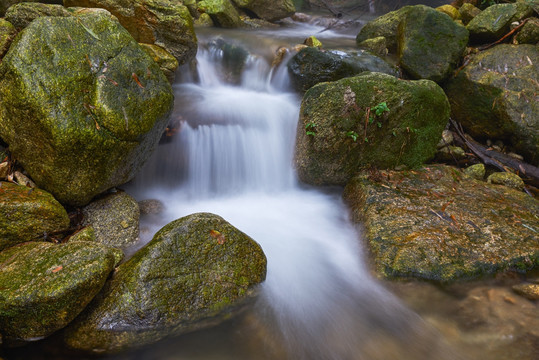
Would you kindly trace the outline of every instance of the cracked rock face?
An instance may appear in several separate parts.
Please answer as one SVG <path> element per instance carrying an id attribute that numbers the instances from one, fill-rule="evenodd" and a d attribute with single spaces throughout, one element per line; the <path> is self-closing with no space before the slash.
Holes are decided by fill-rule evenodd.
<path id="1" fill-rule="evenodd" d="M 154 149 L 166 125 L 173 101 L 172 89 L 159 67 L 141 48 L 131 36 L 107 10 L 97 10 L 71 17 L 45 17 L 37 19 L 21 32 L 0 64 L 0 137 L 7 142 L 12 153 L 40 187 L 50 192 L 62 203 L 77 206 L 85 205 L 96 195 L 112 187 L 126 182 L 132 178 Z"/>

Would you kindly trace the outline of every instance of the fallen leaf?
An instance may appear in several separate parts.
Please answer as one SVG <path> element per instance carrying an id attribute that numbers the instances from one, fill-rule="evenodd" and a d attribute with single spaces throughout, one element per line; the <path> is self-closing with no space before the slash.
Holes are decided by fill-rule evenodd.
<path id="1" fill-rule="evenodd" d="M 63 269 L 63 266 L 57 266 L 56 268 L 52 270 L 52 273 L 55 273 Z"/>

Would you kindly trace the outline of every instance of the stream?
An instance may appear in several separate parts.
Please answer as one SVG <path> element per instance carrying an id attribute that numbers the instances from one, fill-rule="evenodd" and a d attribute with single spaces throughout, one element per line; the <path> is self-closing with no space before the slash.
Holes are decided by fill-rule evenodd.
<path id="1" fill-rule="evenodd" d="M 161 146 L 129 190 L 139 199 L 158 199 L 166 206 L 165 214 L 143 222 L 143 244 L 161 227 L 172 220 L 196 212 L 211 212 L 221 216 L 257 241 L 262 247 L 268 259 L 267 277 L 257 304 L 242 318 L 220 328 L 188 336 L 193 339 L 180 347 L 173 341 L 159 351 L 159 358 L 184 359 L 434 359 L 458 359 L 457 354 L 442 342 L 436 331 L 375 281 L 368 271 L 358 237 L 360 232 L 347 221 L 347 212 L 340 198 L 341 189 L 318 189 L 306 187 L 297 181 L 292 164 L 296 129 L 301 98 L 290 89 L 285 63 L 271 69 L 272 56 L 280 46 L 293 46 L 315 32 L 325 44 L 342 47 L 354 47 L 354 34 L 330 32 L 312 24 L 290 29 L 250 32 L 220 31 L 220 41 L 209 31 L 200 34 L 197 73 L 193 75 L 186 68 L 174 87 L 176 102 L 173 117 L 179 124 L 178 134 Z M 239 78 L 231 79 L 231 65 L 217 44 L 224 43 L 250 51 Z M 151 349 L 147 358 L 154 358 L 156 349 Z"/>
<path id="2" fill-rule="evenodd" d="M 131 253 L 150 241 L 154 233 L 171 221 L 195 212 L 210 212 L 219 215 L 259 243 L 268 258 L 267 278 L 255 303 L 240 315 L 216 327 L 165 340 L 132 353 L 105 357 L 117 360 L 387 360 L 443 360 L 476 359 L 483 356 L 493 359 L 509 359 L 514 350 L 491 352 L 493 343 L 503 346 L 513 340 L 504 336 L 504 319 L 466 338 L 451 319 L 463 307 L 458 304 L 473 290 L 473 284 L 451 291 L 428 284 L 416 283 L 392 284 L 378 280 L 371 274 L 367 250 L 362 241 L 361 229 L 352 226 L 341 198 L 342 188 L 314 188 L 298 182 L 293 166 L 294 143 L 301 99 L 291 88 L 286 67 L 287 56 L 279 66 L 271 67 L 276 52 L 281 46 L 292 47 L 313 34 L 329 49 L 355 49 L 356 28 L 333 31 L 324 25 L 291 23 L 278 29 L 244 31 L 234 30 L 197 29 L 199 48 L 196 71 L 186 66 L 179 69 L 173 86 L 176 100 L 172 118 L 176 133 L 163 142 L 135 180 L 124 188 L 138 200 L 158 199 L 166 206 L 163 214 L 143 216 L 141 220 L 141 242 Z M 73 354 L 57 345 L 61 340 L 61 333 L 45 341 L 1 354 L 7 359 L 96 359 L 88 354 Z M 241 71 L 237 71 L 216 44 L 224 43 L 247 50 L 249 54 Z M 501 295 L 499 310 L 509 303 L 504 292 L 495 292 L 488 299 Z M 508 321 L 519 318 L 519 310 L 513 313 L 507 312 Z M 527 350 L 538 344 L 523 343 Z M 480 292 L 472 294 L 472 299 L 484 296 Z M 476 309 L 470 306 L 469 313 L 472 318 Z"/>

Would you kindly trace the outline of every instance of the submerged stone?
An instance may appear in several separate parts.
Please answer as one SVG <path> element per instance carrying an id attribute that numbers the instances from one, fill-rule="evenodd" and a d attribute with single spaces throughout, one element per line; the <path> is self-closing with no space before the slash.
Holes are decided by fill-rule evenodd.
<path id="1" fill-rule="evenodd" d="M 364 167 L 392 168 L 403 164 L 410 167 L 417 167 L 434 156 L 443 131 L 449 118 L 449 104 L 443 90 L 435 83 L 429 80 L 405 81 L 382 73 L 365 73 L 358 76 L 316 85 L 307 91 L 303 99 L 296 139 L 295 163 L 299 178 L 304 182 L 315 185 L 343 185 Z"/>
<path id="2" fill-rule="evenodd" d="M 45 337 L 64 327 L 78 315 L 101 289 L 113 268 L 114 258 L 109 249 L 98 244 L 83 242 L 56 245 L 51 243 L 35 242 L 22 244 L 5 250 L 0 253 L 0 306 L 0 333 L 4 342 L 8 341 L 33 340 Z"/>
<path id="3" fill-rule="evenodd" d="M 108 11 L 98 10 L 90 13 L 68 17 L 42 17 L 35 20 L 17 37 L 0 65 L 0 135 L 9 145 L 11 151 L 38 185 L 51 193 L 62 203 L 79 206 L 88 203 L 95 195 L 130 180 L 155 148 L 166 126 L 173 101 L 172 89 L 158 66 Z"/>
<path id="4" fill-rule="evenodd" d="M 399 172 L 391 171 L 373 172 L 354 178 L 346 187 L 344 197 L 350 208 L 353 220 L 365 225 L 365 238 L 373 255 L 377 273 L 386 278 L 412 277 L 443 282 L 474 278 L 508 270 L 525 271 L 539 266 L 539 202 L 526 194 L 504 186 L 487 184 L 470 178 L 455 168 L 443 165 L 432 165 L 418 170 Z"/>
<path id="5" fill-rule="evenodd" d="M 64 231 L 68 229 L 70 222 L 67 212 L 57 200 L 50 194 L 40 189 L 35 189 L 7 182 L 0 182 L 0 250 L 24 242 L 35 240 L 43 240 L 47 234 Z"/>
<path id="6" fill-rule="evenodd" d="M 150 344 L 166 337 L 204 328 L 228 318 L 251 297 L 256 293 L 255 286 L 265 279 L 266 269 L 266 259 L 260 245 L 217 215 L 201 213 L 187 216 L 170 223 L 159 231 L 150 243 L 136 253 L 130 260 L 119 266 L 113 277 L 83 315 L 66 332 L 66 342 L 71 347 L 102 352 L 117 352 L 124 349 Z"/>

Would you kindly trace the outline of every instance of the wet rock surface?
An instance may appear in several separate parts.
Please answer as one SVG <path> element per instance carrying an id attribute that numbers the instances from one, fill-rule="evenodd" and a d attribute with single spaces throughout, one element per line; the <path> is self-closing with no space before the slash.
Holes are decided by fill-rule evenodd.
<path id="1" fill-rule="evenodd" d="M 67 330 L 66 341 L 69 346 L 80 349 L 108 352 L 114 352 L 155 342 L 165 337 L 195 330 L 217 323 L 231 316 L 233 311 L 255 294 L 255 285 L 265 280 L 266 258 L 258 244 L 218 216 L 206 213 L 198 213 L 176 220 L 159 231 L 150 243 L 140 250 L 128 261 L 118 267 L 114 276 L 103 291 L 90 306 L 88 311 Z"/>
<path id="2" fill-rule="evenodd" d="M 22 2 L 9 8 L 5 15 L 5 19 L 14 25 L 17 31 L 20 31 L 26 27 L 30 22 L 39 17 L 48 16 L 69 17 L 73 14 L 60 5 L 48 4 L 44 4 L 36 2 Z"/>
<path id="3" fill-rule="evenodd" d="M 413 167 L 420 165 L 434 155 L 443 130 L 449 117 L 449 104 L 441 88 L 430 80 L 404 81 L 389 75 L 378 73 L 365 73 L 358 76 L 339 80 L 335 82 L 318 84 L 307 91 L 302 102 L 296 140 L 295 164 L 300 180 L 315 185 L 343 185 L 363 167 L 391 168 L 403 164 Z"/>
<path id="4" fill-rule="evenodd" d="M 47 336 L 64 327 L 79 314 L 103 286 L 114 265 L 114 257 L 109 249 L 98 244 L 85 242 L 58 245 L 42 242 L 32 242 L 12 247 L 0 253 L 0 325 L 0 333 L 4 341 L 33 340 Z"/>
<path id="5" fill-rule="evenodd" d="M 340 51 L 325 51 L 312 47 L 306 47 L 297 53 L 287 64 L 288 72 L 294 85 L 298 90 L 303 92 L 320 82 L 335 81 L 347 77 L 351 77 L 366 71 L 373 72 L 379 72 L 395 76 L 399 75 L 397 69 L 380 58 L 365 51 L 347 53 Z"/>
<path id="6" fill-rule="evenodd" d="M 444 165 L 433 165 L 415 171 L 395 172 L 388 171 L 357 177 L 348 184 L 345 190 L 345 198 L 351 209 L 352 219 L 364 222 L 366 240 L 373 257 L 376 269 L 380 276 L 389 278 L 410 277 L 446 282 L 477 277 L 508 270 L 527 271 L 539 265 L 539 202 L 526 194 L 504 186 L 488 184 L 470 179 L 458 170 Z"/>
<path id="7" fill-rule="evenodd" d="M 452 117 L 461 123 L 470 135 L 478 139 L 487 138 L 505 140 L 529 162 L 535 165 L 539 164 L 539 102 L 535 101 L 539 88 L 539 84 L 534 80 L 538 78 L 539 51 L 535 45 L 517 45 L 501 44 L 471 57 L 469 63 L 459 72 L 457 76 L 449 81 L 445 89 L 451 105 Z"/>
<path id="8" fill-rule="evenodd" d="M 125 192 L 120 191 L 105 196 L 94 201 L 82 209 L 84 217 L 82 224 L 84 226 L 90 226 L 94 229 L 95 241 L 116 248 L 124 248 L 134 244 L 138 241 L 140 211 L 137 201 Z"/>
<path id="9" fill-rule="evenodd" d="M 24 242 L 35 240 L 42 240 L 46 237 L 48 233 L 54 233 L 64 231 L 68 229 L 70 221 L 67 213 L 63 206 L 50 194 L 40 189 L 35 189 L 7 182 L 0 182 L 0 250 Z"/>
<path id="10" fill-rule="evenodd" d="M 197 51 L 197 40 L 193 25 L 193 19 L 187 7 L 181 2 L 166 0 L 124 0 L 120 2 L 113 0 L 64 0 L 64 6 L 70 7 L 102 8 L 111 12 L 129 32 L 137 42 L 157 45 L 163 47 L 175 57 L 181 65 L 194 59 Z"/>
<path id="11" fill-rule="evenodd" d="M 0 135 L 10 146 L 10 150 L 37 184 L 54 195 L 62 203 L 73 205 L 85 205 L 96 195 L 114 186 L 127 182 L 143 164 L 155 147 L 167 123 L 173 100 L 172 88 L 157 65 L 119 23 L 105 10 L 96 10 L 89 13 L 68 17 L 42 17 L 35 20 L 17 37 L 0 65 Z"/>

